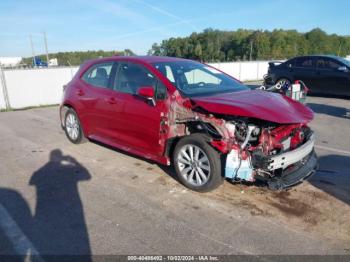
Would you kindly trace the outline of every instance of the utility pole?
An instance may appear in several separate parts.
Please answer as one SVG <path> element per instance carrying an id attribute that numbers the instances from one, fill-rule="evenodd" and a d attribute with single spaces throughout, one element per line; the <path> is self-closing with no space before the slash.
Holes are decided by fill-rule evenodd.
<path id="1" fill-rule="evenodd" d="M 253 41 L 251 41 L 250 44 L 250 61 L 252 61 L 252 57 L 253 45 Z"/>
<path id="2" fill-rule="evenodd" d="M 33 43 L 31 34 L 29 35 L 30 41 L 30 42 L 32 53 L 33 64 L 35 68 L 36 63 L 35 59 L 35 55 Z"/>
<path id="3" fill-rule="evenodd" d="M 342 45 L 342 41 L 340 41 L 338 52 L 338 56 L 340 56 L 341 49 Z"/>
<path id="4" fill-rule="evenodd" d="M 48 51 L 47 40 L 46 33 L 44 30 L 43 34 L 44 38 L 45 49 L 46 55 L 46 60 L 48 66 L 49 64 L 49 58 Z"/>

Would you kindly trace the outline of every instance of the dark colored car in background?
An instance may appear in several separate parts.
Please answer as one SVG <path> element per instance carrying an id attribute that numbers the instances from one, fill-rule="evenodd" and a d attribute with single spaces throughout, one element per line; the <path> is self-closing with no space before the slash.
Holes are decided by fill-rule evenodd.
<path id="1" fill-rule="evenodd" d="M 264 81 L 268 84 L 273 84 L 288 85 L 297 80 L 302 80 L 310 90 L 311 94 L 331 95 L 344 96 L 350 97 L 350 61 L 340 57 L 334 56 L 314 55 L 316 56 L 302 56 L 293 58 L 282 63 L 274 62 L 270 62 L 269 65 L 268 74 Z"/>

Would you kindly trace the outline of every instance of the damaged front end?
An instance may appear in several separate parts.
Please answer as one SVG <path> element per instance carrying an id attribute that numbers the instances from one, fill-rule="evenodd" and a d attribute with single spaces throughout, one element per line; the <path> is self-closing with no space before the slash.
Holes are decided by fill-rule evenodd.
<path id="1" fill-rule="evenodd" d="M 306 124 L 299 124 L 281 125 L 269 123 L 261 123 L 257 125 L 253 123 L 249 123 L 249 118 L 244 121 L 231 121 L 230 123 L 235 126 L 235 144 L 227 155 L 226 160 L 225 177 L 230 178 L 236 181 L 242 180 L 253 182 L 257 180 L 265 181 L 271 189 L 281 189 L 289 187 L 299 183 L 314 173 L 317 165 L 317 159 L 314 150 L 314 144 L 315 138 L 313 133 Z"/>
<path id="2" fill-rule="evenodd" d="M 276 190 L 286 188 L 298 184 L 314 173 L 317 165 L 317 159 L 314 149 L 315 138 L 312 130 L 308 127 L 306 122 L 302 123 L 278 123 L 254 117 L 229 115 L 223 114 L 213 113 L 200 106 L 194 101 L 190 99 L 185 99 L 180 96 L 175 94 L 170 101 L 170 113 L 166 122 L 169 124 L 169 133 L 170 137 L 183 136 L 198 132 L 205 134 L 210 144 L 215 148 L 222 153 L 225 164 L 224 176 L 233 181 L 243 181 L 254 182 L 258 180 L 266 182 L 269 188 Z"/>

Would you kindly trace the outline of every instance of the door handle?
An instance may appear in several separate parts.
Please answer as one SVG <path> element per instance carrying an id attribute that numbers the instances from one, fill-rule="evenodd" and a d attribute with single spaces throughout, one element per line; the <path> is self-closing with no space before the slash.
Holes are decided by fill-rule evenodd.
<path id="1" fill-rule="evenodd" d="M 106 99 L 109 104 L 117 104 L 117 100 L 113 97 Z"/>
<path id="2" fill-rule="evenodd" d="M 85 93 L 84 94 L 83 90 L 79 89 L 77 92 L 78 97 L 79 96 L 83 96 Z"/>

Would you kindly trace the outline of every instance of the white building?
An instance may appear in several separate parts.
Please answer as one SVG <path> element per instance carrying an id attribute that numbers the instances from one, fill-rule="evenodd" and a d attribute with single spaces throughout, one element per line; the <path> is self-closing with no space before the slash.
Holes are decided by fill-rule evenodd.
<path id="1" fill-rule="evenodd" d="M 0 64 L 4 67 L 14 67 L 18 66 L 21 62 L 22 61 L 22 57 L 0 57 Z"/>
<path id="2" fill-rule="evenodd" d="M 49 59 L 49 63 L 48 66 L 58 66 L 58 62 L 57 58 L 51 58 L 53 59 Z"/>

